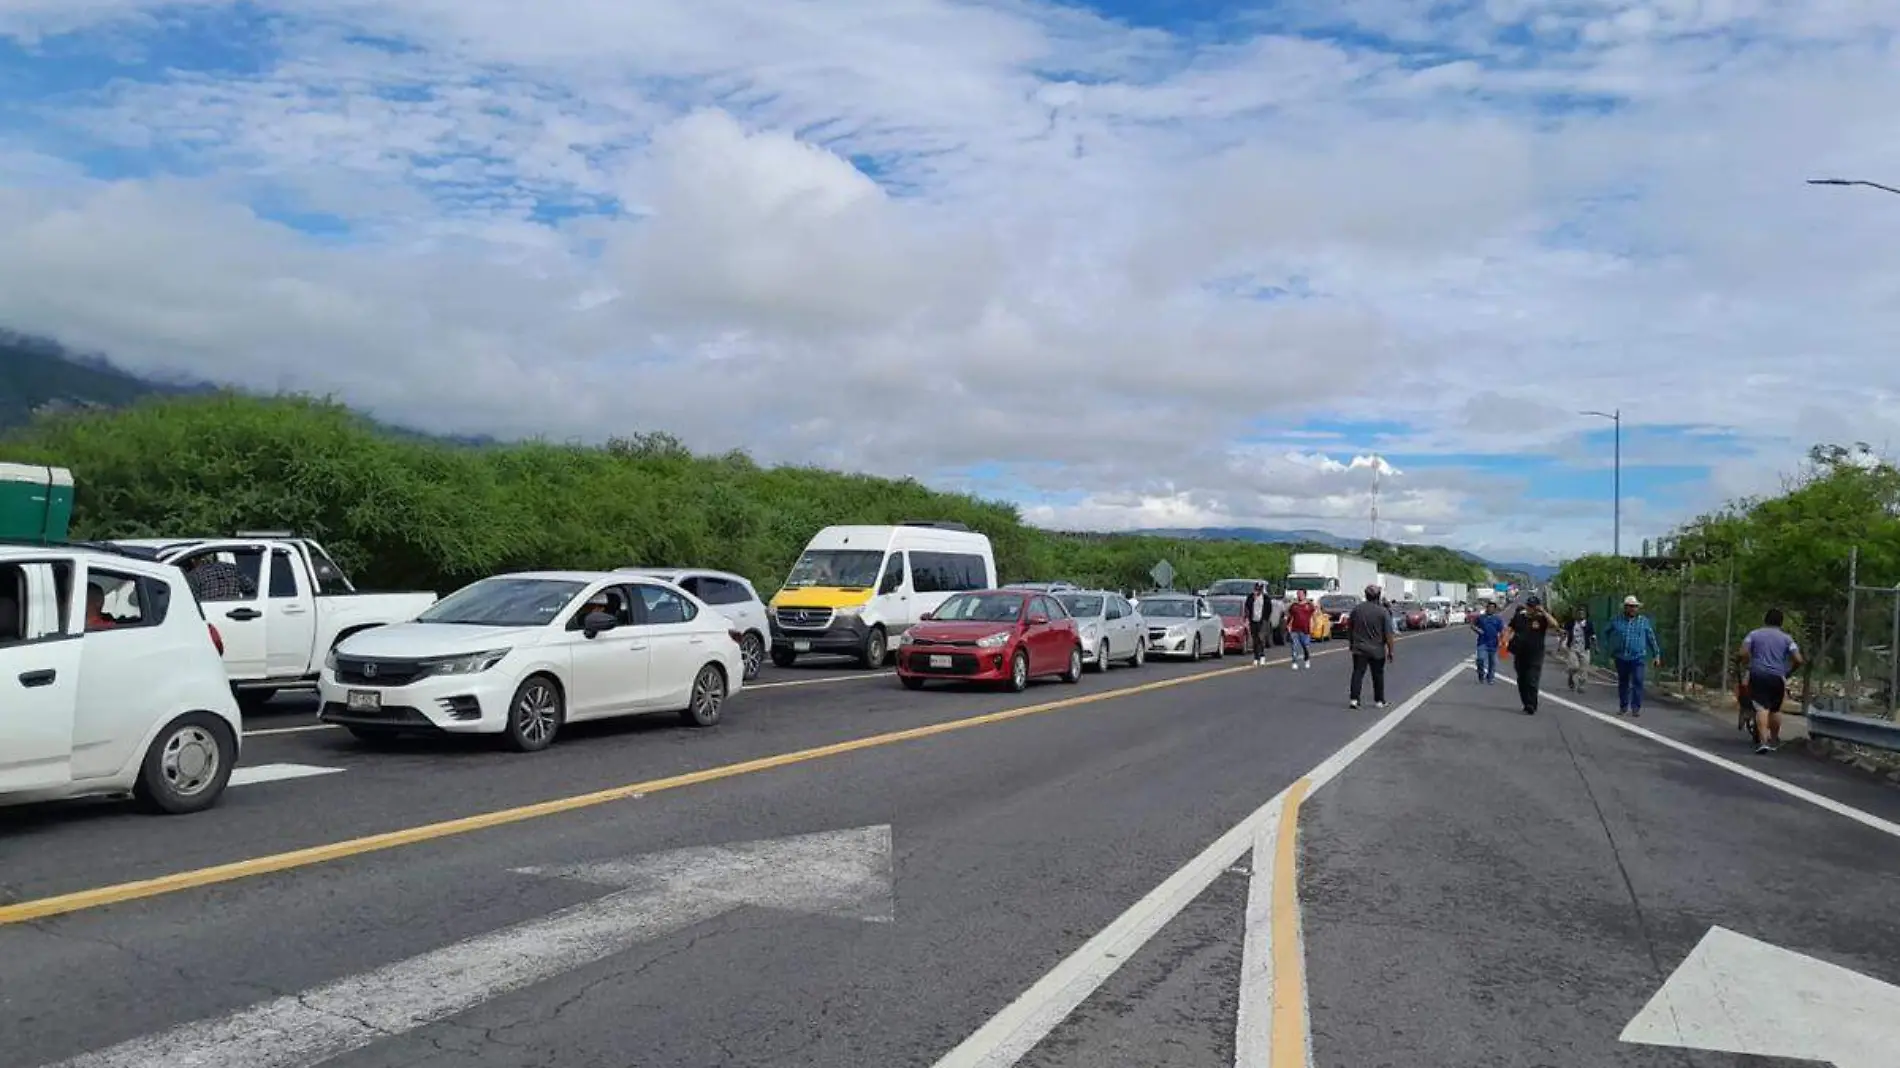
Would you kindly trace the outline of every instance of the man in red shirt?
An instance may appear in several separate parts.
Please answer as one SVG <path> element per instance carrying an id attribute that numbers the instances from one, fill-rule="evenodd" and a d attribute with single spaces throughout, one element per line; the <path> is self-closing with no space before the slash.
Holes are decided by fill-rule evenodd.
<path id="1" fill-rule="evenodd" d="M 1311 623 L 1316 610 L 1315 605 L 1307 600 L 1306 590 L 1296 590 L 1295 600 L 1287 607 L 1286 628 L 1289 650 L 1289 662 L 1292 670 L 1310 669 L 1310 645 Z"/>

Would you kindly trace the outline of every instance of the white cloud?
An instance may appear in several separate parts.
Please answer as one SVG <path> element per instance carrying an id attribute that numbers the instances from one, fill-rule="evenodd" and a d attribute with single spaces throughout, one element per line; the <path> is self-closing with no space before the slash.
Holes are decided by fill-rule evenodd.
<path id="1" fill-rule="evenodd" d="M 1524 479 L 1402 458 L 1480 452 L 1602 465 L 1578 409 L 1622 407 L 1631 428 L 1660 423 L 1736 428 L 1727 439 L 1632 438 L 1628 462 L 1710 464 L 1711 478 L 1674 498 L 1628 503 L 1629 521 L 1657 525 L 1775 481 L 1813 439 L 1894 440 L 1889 340 L 1900 328 L 1900 198 L 1800 184 L 1822 172 L 1900 179 L 1898 9 L 1880 2 L 1520 0 L 1437 6 L 1370 0 L 1259 13 L 1210 37 L 1127 25 L 1039 1 L 845 0 L 774 6 L 727 0 L 313 0 L 255 3 L 245 59 L 204 60 L 199 28 L 236 10 L 213 0 L 4 0 L 0 28 L 29 58 L 0 62 L 93 82 L 88 92 L 20 93 L 0 126 L 0 323 L 104 350 L 134 368 L 326 392 L 424 428 L 594 438 L 635 428 L 674 430 L 698 446 L 937 478 L 991 463 L 1056 501 L 1029 514 L 1050 523 L 1107 527 L 1253 523 L 1364 532 L 1372 455 L 1401 457 L 1381 474 L 1381 524 L 1434 540 L 1531 552 L 1603 541 L 1605 502 L 1520 502 Z M 1305 419 L 1410 425 L 1378 440 L 1297 436 Z"/>

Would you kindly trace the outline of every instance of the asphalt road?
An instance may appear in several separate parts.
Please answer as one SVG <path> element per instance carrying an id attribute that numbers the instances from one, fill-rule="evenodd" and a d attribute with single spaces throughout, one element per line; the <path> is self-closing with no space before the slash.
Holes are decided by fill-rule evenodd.
<path id="1" fill-rule="evenodd" d="M 1409 636 L 1391 673 L 1392 711 L 1344 708 L 1345 657 L 1324 654 L 1309 673 L 1223 662 L 1126 669 L 1012 696 L 980 691 L 903 692 L 889 676 L 823 666 L 771 674 L 733 703 L 719 729 L 695 732 L 662 718 L 582 730 L 545 753 L 522 757 L 470 742 L 368 749 L 289 710 L 253 724 L 245 766 L 341 769 L 236 787 L 214 811 L 177 820 L 137 816 L 107 802 L 0 812 L 0 999 L 0 1068 L 74 1064 L 432 1066 L 939 1065 L 1235 1065 L 1243 1000 L 1261 1009 L 1255 954 L 1291 929 L 1306 988 L 1287 1023 L 1321 1066 L 1781 1064 L 1620 1042 L 1619 1035 L 1714 924 L 1881 979 L 1900 981 L 1900 842 L 1877 821 L 1900 821 L 1900 793 L 1792 752 L 1756 759 L 1709 720 L 1653 709 L 1640 736 L 1548 698 L 1538 718 L 1516 714 L 1511 690 L 1451 675 L 1469 641 L 1459 633 Z M 1872 825 L 1670 747 L 1664 740 L 1713 751 L 1869 817 Z M 1300 828 L 1279 841 L 1300 878 L 1276 883 L 1270 845 L 1248 852 L 1278 810 Z M 89 890 L 57 915 L 21 919 L 20 907 Z M 204 886 L 132 885 L 193 871 Z M 1277 886 L 1299 907 L 1260 908 Z M 983 1045 L 1005 1023 L 1012 1040 Z"/>

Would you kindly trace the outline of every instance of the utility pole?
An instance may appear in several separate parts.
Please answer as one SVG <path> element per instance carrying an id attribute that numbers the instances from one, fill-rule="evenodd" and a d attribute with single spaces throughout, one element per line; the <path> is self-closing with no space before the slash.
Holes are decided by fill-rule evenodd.
<path id="1" fill-rule="evenodd" d="M 1620 497 L 1620 407 L 1611 412 L 1595 411 L 1583 411 L 1579 414 L 1607 419 L 1613 422 L 1614 459 L 1613 474 L 1613 555 L 1620 557 Z"/>

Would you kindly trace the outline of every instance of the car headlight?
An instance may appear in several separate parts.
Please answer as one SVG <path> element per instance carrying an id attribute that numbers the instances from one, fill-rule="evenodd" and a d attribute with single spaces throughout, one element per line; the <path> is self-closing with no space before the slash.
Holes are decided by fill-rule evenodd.
<path id="1" fill-rule="evenodd" d="M 1187 629 L 1185 624 L 1173 624 L 1168 627 L 1167 634 L 1170 637 L 1183 637 Z"/>
<path id="2" fill-rule="evenodd" d="M 838 618 L 857 618 L 863 610 L 863 606 L 844 606 L 833 609 L 834 616 Z"/>
<path id="3" fill-rule="evenodd" d="M 334 645 L 327 652 L 324 659 L 323 664 L 324 669 L 334 672 L 337 667 L 337 652 Z"/>
<path id="4" fill-rule="evenodd" d="M 1012 636 L 1011 632 L 998 632 L 979 639 L 975 644 L 981 648 L 992 649 L 1006 645 Z"/>
<path id="5" fill-rule="evenodd" d="M 1084 639 L 1092 644 L 1093 640 L 1099 633 L 1099 624 L 1092 622 L 1083 625 L 1081 629 L 1081 634 Z"/>
<path id="6" fill-rule="evenodd" d="M 511 650 L 505 648 L 469 654 L 431 659 L 424 662 L 423 666 L 426 674 L 438 676 L 470 675 L 486 671 L 506 657 Z"/>
<path id="7" fill-rule="evenodd" d="M 899 633 L 892 641 L 893 648 L 901 648 L 911 643 L 913 637 L 908 633 Z"/>

